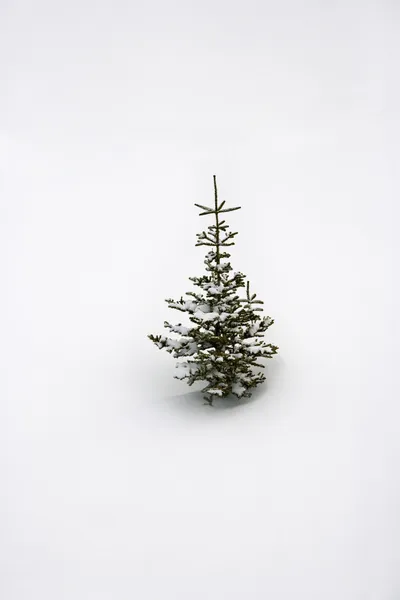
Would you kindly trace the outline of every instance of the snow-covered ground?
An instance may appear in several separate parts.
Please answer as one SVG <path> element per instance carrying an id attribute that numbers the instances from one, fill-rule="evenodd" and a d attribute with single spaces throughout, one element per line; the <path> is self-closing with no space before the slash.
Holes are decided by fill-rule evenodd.
<path id="1" fill-rule="evenodd" d="M 400 11 L 397 2 L 374 0 L 230 2 L 167 2 L 11 0 L 0 8 L 1 89 L 0 100 L 1 317 L 0 598 L 7 600 L 395 600 L 400 597 L 399 357 L 398 208 Z M 267 366 L 268 381 L 247 403 L 219 402 L 211 409 L 184 383 L 173 379 L 174 360 L 153 346 L 145 335 L 164 332 L 163 321 L 177 318 L 163 301 L 192 289 L 187 277 L 202 274 L 204 249 L 195 247 L 196 235 L 206 224 L 193 204 L 213 202 L 212 174 L 217 173 L 221 200 L 243 209 L 228 215 L 232 228 L 239 231 L 231 260 L 234 269 L 245 272 L 275 323 L 268 337 L 281 351 Z"/>

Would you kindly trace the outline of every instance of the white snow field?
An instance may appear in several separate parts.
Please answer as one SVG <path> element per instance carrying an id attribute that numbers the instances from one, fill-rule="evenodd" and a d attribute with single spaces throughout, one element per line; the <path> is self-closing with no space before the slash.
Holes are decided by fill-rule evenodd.
<path id="1" fill-rule="evenodd" d="M 1 363 L 0 413 L 0 600 L 396 600 L 400 599 L 399 260 L 400 4 L 389 0 L 296 0 L 171 2 L 9 0 L 0 7 Z M 147 340 L 147 333 L 165 333 L 164 320 L 178 323 L 181 315 L 163 302 L 193 289 L 187 277 L 203 274 L 204 248 L 195 248 L 196 236 L 208 223 L 193 204 L 213 202 L 213 173 L 217 175 L 220 198 L 243 209 L 226 215 L 233 230 L 239 231 L 231 260 L 233 269 L 243 271 L 274 322 L 266 339 L 280 347 L 278 356 L 266 363 L 268 380 L 247 403 L 217 401 L 214 409 L 204 405 L 201 395 L 173 377 L 176 361 Z"/>

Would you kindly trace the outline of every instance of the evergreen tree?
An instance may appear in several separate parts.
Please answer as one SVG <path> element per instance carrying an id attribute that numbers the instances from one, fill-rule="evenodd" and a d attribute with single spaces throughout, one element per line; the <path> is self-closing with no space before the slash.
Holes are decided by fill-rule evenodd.
<path id="1" fill-rule="evenodd" d="M 274 321 L 268 316 L 261 316 L 257 313 L 264 310 L 260 306 L 263 302 L 250 293 L 249 282 L 245 283 L 245 275 L 240 272 L 234 272 L 228 259 L 230 255 L 225 249 L 234 244 L 234 237 L 238 234 L 229 231 L 228 226 L 221 216 L 225 213 L 237 210 L 242 207 L 226 208 L 225 201 L 219 202 L 216 179 L 214 174 L 214 208 L 195 204 L 201 211 L 200 216 L 214 215 L 215 222 L 197 236 L 197 246 L 206 246 L 211 247 L 204 260 L 207 274 L 189 278 L 199 291 L 186 292 L 186 300 L 182 297 L 178 300 L 166 299 L 168 307 L 188 314 L 190 325 L 174 324 L 165 321 L 164 325 L 171 333 L 178 334 L 178 339 L 160 335 L 152 335 L 148 336 L 160 349 L 164 349 L 178 359 L 174 377 L 186 381 L 190 386 L 196 381 L 204 381 L 208 383 L 202 390 L 207 403 L 212 404 L 214 397 L 227 397 L 230 393 L 240 398 L 251 396 L 250 389 L 265 381 L 265 375 L 257 368 L 264 368 L 263 364 L 257 361 L 261 358 L 270 358 L 277 353 L 277 347 L 264 341 L 264 334 Z M 246 287 L 246 295 L 242 299 L 238 293 L 239 289 Z"/>

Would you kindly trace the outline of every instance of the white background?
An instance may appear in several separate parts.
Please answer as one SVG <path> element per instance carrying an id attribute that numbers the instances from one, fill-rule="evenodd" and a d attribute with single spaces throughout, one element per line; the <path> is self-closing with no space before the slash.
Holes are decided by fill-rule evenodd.
<path id="1" fill-rule="evenodd" d="M 400 597 L 399 384 L 398 258 L 400 91 L 398 71 L 400 43 L 400 4 L 394 0 L 296 0 L 178 2 L 5 0 L 0 8 L 1 318 L 0 593 L 2 600 L 396 600 Z M 232 256 L 233 268 L 245 272 L 275 323 L 268 339 L 280 347 L 280 354 L 267 364 L 268 381 L 247 404 L 229 402 L 210 409 L 185 384 L 173 379 L 174 360 L 151 344 L 145 335 L 163 332 L 163 320 L 178 317 L 163 301 L 192 289 L 187 277 L 203 273 L 203 248 L 195 248 L 195 234 L 208 224 L 192 204 L 213 202 L 212 174 L 217 173 L 221 198 L 243 208 L 228 219 L 239 235 Z"/>

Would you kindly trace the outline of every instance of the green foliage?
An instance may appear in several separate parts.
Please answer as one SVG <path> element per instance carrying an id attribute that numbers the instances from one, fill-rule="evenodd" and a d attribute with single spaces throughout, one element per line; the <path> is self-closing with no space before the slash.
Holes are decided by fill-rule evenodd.
<path id="1" fill-rule="evenodd" d="M 256 369 L 265 367 L 258 359 L 271 357 L 278 352 L 278 347 L 264 341 L 264 334 L 274 321 L 268 316 L 261 317 L 258 313 L 264 310 L 260 307 L 264 303 L 250 292 L 249 282 L 245 282 L 246 276 L 242 273 L 233 271 L 229 261 L 230 255 L 224 248 L 234 245 L 234 238 L 238 232 L 231 233 L 225 220 L 220 220 L 221 213 L 231 212 L 241 207 L 225 208 L 225 201 L 219 203 L 216 179 L 214 175 L 214 208 L 198 204 L 194 204 L 203 211 L 199 215 L 214 215 L 215 223 L 197 235 L 197 246 L 211 246 L 204 260 L 206 275 L 188 278 L 199 291 L 186 292 L 186 300 L 182 296 L 179 300 L 165 299 L 170 308 L 187 314 L 190 325 L 163 323 L 170 333 L 178 334 L 178 339 L 160 335 L 148 335 L 149 339 L 156 344 L 158 348 L 164 349 L 178 359 L 174 377 L 186 380 L 190 386 L 196 381 L 208 382 L 203 391 L 205 400 L 211 405 L 214 397 L 226 397 L 233 394 L 240 398 L 251 396 L 250 390 L 266 380 L 264 374 Z M 246 288 L 245 298 L 240 296 L 240 288 Z"/>

